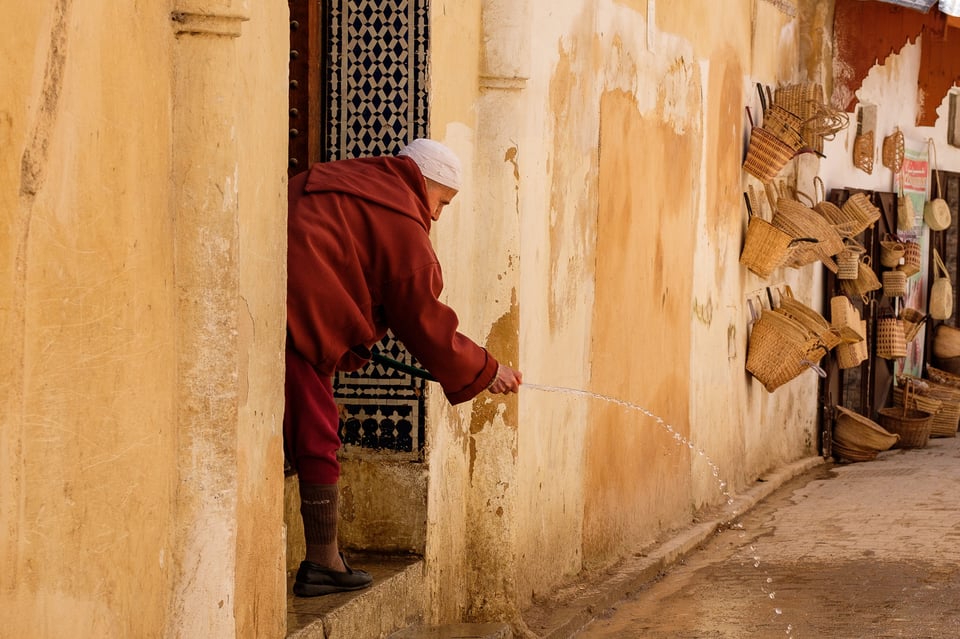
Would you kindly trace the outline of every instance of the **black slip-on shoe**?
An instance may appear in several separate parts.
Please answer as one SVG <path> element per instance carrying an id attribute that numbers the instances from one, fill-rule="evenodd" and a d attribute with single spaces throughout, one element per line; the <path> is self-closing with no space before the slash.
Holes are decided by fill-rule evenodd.
<path id="1" fill-rule="evenodd" d="M 326 569 L 312 562 L 302 561 L 297 573 L 293 590 L 294 594 L 300 597 L 311 597 L 366 588 L 372 583 L 373 577 L 366 571 L 351 568 L 341 554 L 347 572 L 342 572 Z"/>

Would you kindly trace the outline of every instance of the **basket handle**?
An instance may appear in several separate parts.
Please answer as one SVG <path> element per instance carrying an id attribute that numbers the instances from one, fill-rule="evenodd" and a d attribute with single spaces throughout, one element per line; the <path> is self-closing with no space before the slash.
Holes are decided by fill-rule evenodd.
<path id="1" fill-rule="evenodd" d="M 818 174 L 813 178 L 814 190 L 814 198 L 817 203 L 825 201 L 825 186 L 823 181 Z"/>
<path id="2" fill-rule="evenodd" d="M 906 382 L 904 392 L 904 398 L 902 412 L 902 416 L 905 417 L 908 405 L 911 397 L 911 393 L 914 392 L 912 380 L 908 379 Z"/>
<path id="3" fill-rule="evenodd" d="M 816 364 L 803 358 L 800 362 L 805 365 L 812 370 L 821 378 L 826 378 L 827 374 L 823 368 Z"/>
<path id="4" fill-rule="evenodd" d="M 942 272 L 944 276 L 949 280 L 950 275 L 936 248 L 934 248 L 935 271 L 938 270 Z M 936 280 L 936 271 L 934 277 Z"/>
<path id="5" fill-rule="evenodd" d="M 933 138 L 929 138 L 928 142 L 933 159 L 933 169 L 936 175 L 937 185 L 937 194 L 939 198 L 942 198 L 942 186 L 940 182 L 940 172 L 938 168 L 936 168 L 938 164 L 936 156 L 936 150 Z M 931 189 L 931 197 L 932 195 L 932 187 Z"/>

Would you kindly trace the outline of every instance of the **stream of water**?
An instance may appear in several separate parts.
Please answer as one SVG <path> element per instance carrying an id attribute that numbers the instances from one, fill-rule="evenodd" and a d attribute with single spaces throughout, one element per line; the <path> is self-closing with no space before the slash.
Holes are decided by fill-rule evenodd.
<path id="1" fill-rule="evenodd" d="M 651 411 L 634 403 L 624 400 L 594 392 L 578 389 L 529 383 L 523 383 L 520 388 L 537 390 L 545 392 L 566 394 L 591 398 L 624 407 L 640 413 L 652 419 L 668 432 L 679 446 L 686 446 L 704 460 L 711 470 L 713 477 L 717 480 L 719 488 L 726 499 L 728 505 L 732 505 L 734 501 L 727 488 L 727 483 L 722 477 L 718 466 L 705 452 L 663 419 Z M 732 515 L 737 516 L 736 511 Z"/>

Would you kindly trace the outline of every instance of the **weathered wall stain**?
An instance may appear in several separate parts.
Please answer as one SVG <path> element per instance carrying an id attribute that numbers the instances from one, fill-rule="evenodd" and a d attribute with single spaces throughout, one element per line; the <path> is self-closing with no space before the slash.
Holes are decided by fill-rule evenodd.
<path id="1" fill-rule="evenodd" d="M 593 315 L 592 390 L 642 405 L 667 421 L 681 434 L 688 433 L 691 266 L 695 235 L 689 232 L 695 218 L 688 171 L 699 165 L 697 126 L 689 122 L 683 135 L 666 116 L 664 98 L 654 113 L 641 113 L 633 95 L 620 91 L 608 91 L 601 98 L 599 208 L 597 230 L 597 287 Z M 599 406 L 592 409 L 586 451 L 584 534 L 584 561 L 597 562 L 657 534 L 658 522 L 666 526 L 688 514 L 686 499 L 688 450 L 677 446 L 665 429 L 639 414 L 630 414 L 617 407 Z M 694 73 L 691 94 L 700 90 Z M 634 506 L 624 510 L 624 502 Z"/>
<path id="2" fill-rule="evenodd" d="M 550 167 L 549 236 L 550 268 L 547 323 L 553 334 L 565 325 L 572 310 L 577 308 L 583 289 L 578 285 L 592 275 L 593 235 L 589 220 L 596 214 L 596 143 L 586 132 L 595 116 L 590 113 L 594 107 L 584 89 L 581 76 L 594 60 L 595 52 L 589 43 L 597 43 L 588 39 L 586 44 L 574 38 L 571 43 L 560 43 L 559 59 L 549 86 L 549 111 L 553 119 Z"/>
<path id="3" fill-rule="evenodd" d="M 472 479 L 477 455 L 477 436 L 499 416 L 508 427 L 515 430 L 518 426 L 516 418 L 518 400 L 516 395 L 506 395 L 490 399 L 490 396 L 482 396 L 473 402 L 470 420 L 469 453 L 469 477 Z M 510 309 L 494 322 L 483 346 L 491 353 L 496 353 L 500 362 L 511 367 L 517 367 L 519 358 L 519 307 L 516 290 L 512 290 Z M 516 459 L 516 448 L 511 453 Z M 504 418 L 504 415 L 512 415 L 512 418 Z M 506 406 L 505 412 L 502 405 Z"/>
<path id="4" fill-rule="evenodd" d="M 699 321 L 708 326 L 711 324 L 713 317 L 713 305 L 712 300 L 708 297 L 706 301 L 702 302 L 698 301 L 695 297 L 693 304 L 694 315 Z"/>

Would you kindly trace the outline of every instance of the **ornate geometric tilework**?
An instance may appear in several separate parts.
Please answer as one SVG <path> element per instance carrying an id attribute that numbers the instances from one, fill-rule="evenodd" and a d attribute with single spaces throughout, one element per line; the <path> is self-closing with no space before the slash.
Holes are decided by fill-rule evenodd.
<path id="1" fill-rule="evenodd" d="M 328 0 L 325 25 L 325 122 L 322 145 L 323 161 L 394 154 L 409 140 L 427 135 L 428 109 L 427 81 L 428 77 L 428 0 Z M 372 364 L 354 373 L 338 373 L 333 389 L 341 409 L 340 435 L 344 444 L 407 452 L 419 458 L 423 451 L 425 408 L 423 380 L 378 364 Z M 418 365 L 392 333 L 373 349 L 392 359 L 408 364 Z"/>
<path id="2" fill-rule="evenodd" d="M 428 33 L 427 28 L 428 0 L 331 0 L 329 4 L 329 19 L 327 25 L 327 75 L 328 117 L 325 135 L 325 160 L 394 154 L 407 142 L 417 137 L 426 137 L 428 105 L 426 89 L 428 75 L 427 56 Z"/>

